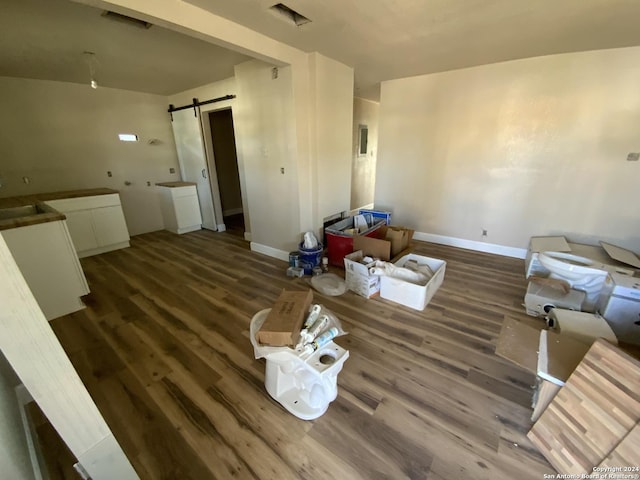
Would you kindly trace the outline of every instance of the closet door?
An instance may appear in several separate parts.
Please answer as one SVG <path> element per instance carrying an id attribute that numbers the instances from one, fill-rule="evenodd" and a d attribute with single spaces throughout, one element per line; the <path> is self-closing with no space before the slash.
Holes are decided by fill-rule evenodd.
<path id="1" fill-rule="evenodd" d="M 211 230 L 217 230 L 217 225 L 215 217 L 211 188 L 202 133 L 199 107 L 196 116 L 191 108 L 172 113 L 173 118 L 172 123 L 173 131 L 181 170 L 182 180 L 196 183 L 198 196 L 202 218 L 202 227 Z"/>

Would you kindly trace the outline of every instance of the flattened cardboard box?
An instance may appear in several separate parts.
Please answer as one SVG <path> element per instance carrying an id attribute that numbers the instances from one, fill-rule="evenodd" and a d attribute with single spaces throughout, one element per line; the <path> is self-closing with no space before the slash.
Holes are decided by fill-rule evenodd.
<path id="1" fill-rule="evenodd" d="M 388 261 L 399 258 L 401 253 L 405 253 L 413 236 L 414 230 L 405 227 L 397 226 L 384 226 L 380 228 L 381 238 L 375 238 L 363 236 L 356 236 L 353 240 L 353 245 L 354 251 L 362 250 L 364 254 L 381 260 Z"/>
<path id="2" fill-rule="evenodd" d="M 292 346 L 297 343 L 301 328 L 310 306 L 313 299 L 313 294 L 312 290 L 304 291 L 291 291 L 283 290 L 280 296 L 276 301 L 257 335 L 257 339 L 261 344 L 273 346 Z"/>

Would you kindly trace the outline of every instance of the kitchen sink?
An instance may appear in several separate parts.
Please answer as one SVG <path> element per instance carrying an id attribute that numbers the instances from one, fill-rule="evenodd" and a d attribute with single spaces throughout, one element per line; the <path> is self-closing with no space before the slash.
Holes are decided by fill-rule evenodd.
<path id="1" fill-rule="evenodd" d="M 4 208 L 0 208 L 0 220 L 5 220 L 30 216 L 42 214 L 51 213 L 51 210 L 42 204 L 35 204 L 31 205 L 28 205 L 16 207 Z"/>

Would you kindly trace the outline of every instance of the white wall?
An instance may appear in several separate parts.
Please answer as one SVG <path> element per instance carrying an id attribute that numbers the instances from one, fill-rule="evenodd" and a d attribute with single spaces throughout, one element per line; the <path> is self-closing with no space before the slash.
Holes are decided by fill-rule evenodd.
<path id="1" fill-rule="evenodd" d="M 351 200 L 351 209 L 356 209 L 374 203 L 374 193 L 378 144 L 379 103 L 356 97 L 353 102 L 352 161 Z M 366 156 L 359 156 L 359 125 L 366 125 L 368 129 L 368 151 Z"/>
<path id="2" fill-rule="evenodd" d="M 199 101 L 203 101 L 223 97 L 229 95 L 235 95 L 237 90 L 236 86 L 235 77 L 222 80 L 171 95 L 168 99 L 170 103 L 177 107 L 194 103 L 192 98 L 198 98 Z M 201 107 L 204 109 L 213 108 L 227 107 L 233 105 L 234 99 L 221 102 Z"/>
<path id="3" fill-rule="evenodd" d="M 272 66 L 256 59 L 236 66 L 235 75 L 238 95 L 234 109 L 234 119 L 241 175 L 245 180 L 246 204 L 248 209 L 252 242 L 287 252 L 297 246 L 300 235 L 296 149 L 295 142 L 296 133 L 293 109 L 292 80 L 291 67 L 279 67 L 278 78 L 272 78 Z"/>
<path id="4" fill-rule="evenodd" d="M 315 52 L 310 55 L 310 68 L 311 72 L 313 103 L 311 120 L 315 135 L 313 140 L 312 161 L 315 165 L 314 177 L 314 226 L 322 226 L 322 219 L 330 215 L 349 209 L 351 184 L 351 151 L 352 135 L 351 128 L 353 121 L 353 69 L 343 64 Z"/>
<path id="5" fill-rule="evenodd" d="M 640 91 L 638 87 L 640 47 L 548 56 L 384 82 L 381 89 L 379 149 L 375 198 L 376 207 L 392 207 L 396 222 L 413 227 L 418 231 L 515 247 L 525 247 L 531 235 L 566 234 L 571 239 L 592 242 L 602 238 L 640 252 L 640 187 L 640 162 L 626 162 L 627 153 L 640 151 Z M 486 238 L 481 238 L 482 228 L 489 230 Z"/>
<path id="6" fill-rule="evenodd" d="M 163 224 L 155 182 L 180 180 L 176 151 L 167 110 L 167 97 L 102 87 L 94 90 L 87 85 L 48 81 L 0 77 L 0 100 L 3 106 L 0 112 L 0 196 L 5 197 L 33 193 L 85 188 L 106 187 L 119 190 L 128 227 L 132 235 L 162 229 Z M 117 133 L 134 133 L 140 137 L 138 143 L 119 142 Z M 31 180 L 28 185 L 21 181 L 25 175 Z M 159 141 L 154 146 L 148 143 L 152 138 Z M 177 169 L 175 174 L 168 173 L 171 167 Z M 125 181 L 133 182 L 131 186 L 124 186 Z M 111 171 L 113 176 L 109 178 L 106 171 Z"/>
<path id="7" fill-rule="evenodd" d="M 2 353 L 0 351 L 0 470 L 2 478 L 26 480 L 33 479 L 34 474 L 30 459 L 25 432 L 21 419 L 19 406 L 16 398 L 15 387 L 21 383 Z"/>
<path id="8" fill-rule="evenodd" d="M 304 230 L 320 227 L 323 217 L 349 208 L 351 167 L 353 79 L 353 69 L 314 52 L 308 56 L 308 65 L 278 67 L 278 78 L 272 78 L 274 65 L 257 60 L 249 61 L 235 67 L 235 77 L 171 96 L 170 102 L 177 106 L 191 103 L 194 97 L 203 100 L 231 94 L 238 95 L 235 99 L 206 106 L 207 109 L 231 107 L 233 112 L 241 187 L 244 193 L 243 202 L 246 229 L 251 232 L 252 245 L 265 253 L 275 253 L 260 246 L 287 252 L 296 248 Z M 298 101 L 296 95 L 302 96 L 294 81 L 293 70 L 306 70 L 311 82 L 304 102 Z M 300 153 L 301 137 L 309 137 L 309 158 L 307 162 Z M 304 109 L 309 106 L 304 115 L 309 127 L 300 122 L 295 109 Z"/>

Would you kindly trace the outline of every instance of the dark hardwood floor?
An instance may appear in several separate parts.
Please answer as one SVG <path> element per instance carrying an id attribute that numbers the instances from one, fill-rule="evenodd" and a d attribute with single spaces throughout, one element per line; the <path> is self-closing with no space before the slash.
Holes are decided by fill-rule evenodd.
<path id="1" fill-rule="evenodd" d="M 351 352 L 338 378 L 339 394 L 325 415 L 314 421 L 298 420 L 269 397 L 264 387 L 264 360 L 255 360 L 248 336 L 249 322 L 257 311 L 270 307 L 282 289 L 307 289 L 309 280 L 287 278 L 285 262 L 248 251 L 248 243 L 231 234 L 202 231 L 181 235 L 159 232 L 133 237 L 130 248 L 81 260 L 91 289 L 85 310 L 50 322 L 105 419 L 142 479 L 215 479 L 238 478 L 285 479 L 538 479 L 554 471 L 528 440 L 532 375 L 494 354 L 502 321 L 506 316 L 533 323 L 521 307 L 525 290 L 522 261 L 415 241 L 415 253 L 447 260 L 445 281 L 425 311 L 417 312 L 381 299 L 367 300 L 349 292 L 339 297 L 326 297 L 316 292 L 314 298 L 337 314 L 350 334 L 335 341 Z"/>
<path id="2" fill-rule="evenodd" d="M 223 217 L 226 229 L 226 231 L 230 234 L 244 239 L 245 227 L 244 220 L 244 216 L 241 212 L 240 214 L 236 214 Z"/>

